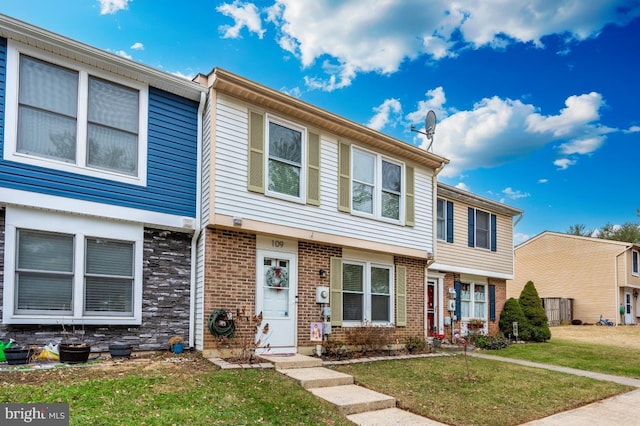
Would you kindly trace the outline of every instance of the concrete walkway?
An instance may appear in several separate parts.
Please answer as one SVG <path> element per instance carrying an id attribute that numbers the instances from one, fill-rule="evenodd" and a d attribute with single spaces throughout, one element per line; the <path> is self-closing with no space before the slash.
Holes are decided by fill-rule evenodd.
<path id="1" fill-rule="evenodd" d="M 297 354 L 290 356 L 277 356 L 261 355 L 260 357 L 275 365 L 276 370 L 295 380 L 303 387 L 318 397 L 327 401 L 355 424 L 365 426 L 435 426 L 444 424 L 396 408 L 396 398 L 355 385 L 352 376 L 324 367 L 321 359 Z"/>
<path id="2" fill-rule="evenodd" d="M 286 357 L 262 355 L 261 357 L 274 365 L 277 371 L 290 377 L 318 397 L 326 400 L 355 424 L 365 426 L 383 426 L 420 425 L 433 426 L 445 424 L 396 408 L 395 398 L 355 385 L 352 376 L 323 367 L 322 360 L 315 357 L 296 355 Z M 523 424 L 529 426 L 582 426 L 588 424 L 603 426 L 617 426 L 621 424 L 640 425 L 635 413 L 640 404 L 640 380 L 564 367 L 490 355 L 474 352 L 468 352 L 469 356 L 510 363 L 536 368 L 546 369 L 635 387 L 639 389 L 578 408 Z"/>

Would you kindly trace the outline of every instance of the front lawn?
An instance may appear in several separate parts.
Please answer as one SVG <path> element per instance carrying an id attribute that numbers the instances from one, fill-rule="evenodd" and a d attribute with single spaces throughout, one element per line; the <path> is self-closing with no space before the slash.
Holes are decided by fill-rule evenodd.
<path id="1" fill-rule="evenodd" d="M 544 370 L 476 358 L 468 357 L 470 378 L 467 373 L 464 355 L 453 356 L 399 361 L 388 361 L 340 366 L 337 370 L 353 375 L 358 384 L 398 398 L 399 407 L 448 424 L 461 425 L 516 425 L 580 406 L 633 389 L 622 385 Z"/>
<path id="2" fill-rule="evenodd" d="M 603 373 L 640 379 L 640 358 L 636 349 L 609 344 L 579 342 L 551 337 L 550 341 L 543 343 L 512 344 L 507 349 L 485 352 L 489 354 L 526 360 Z"/>

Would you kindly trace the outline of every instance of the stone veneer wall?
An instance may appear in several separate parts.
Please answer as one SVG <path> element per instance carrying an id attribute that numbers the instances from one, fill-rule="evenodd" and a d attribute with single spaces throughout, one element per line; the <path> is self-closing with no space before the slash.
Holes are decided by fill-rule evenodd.
<path id="1" fill-rule="evenodd" d="M 174 335 L 180 335 L 188 342 L 190 314 L 191 235 L 182 233 L 149 228 L 144 229 L 142 322 L 141 326 L 84 326 L 84 341 L 91 344 L 93 352 L 107 351 L 110 342 L 118 341 L 132 344 L 135 350 L 168 350 L 168 339 Z M 12 338 L 21 344 L 41 346 L 50 342 L 59 342 L 63 336 L 61 326 L 43 325 L 0 325 L 0 339 L 5 341 Z M 4 242 L 5 214 L 3 209 L 0 213 L 0 258 L 4 260 Z M 2 309 L 2 291 L 0 291 L 0 314 Z M 81 335 L 83 330 L 76 330 L 76 334 Z M 0 278 L 3 278 L 2 269 L 0 270 Z M 0 269 L 4 263 L 0 262 Z"/>

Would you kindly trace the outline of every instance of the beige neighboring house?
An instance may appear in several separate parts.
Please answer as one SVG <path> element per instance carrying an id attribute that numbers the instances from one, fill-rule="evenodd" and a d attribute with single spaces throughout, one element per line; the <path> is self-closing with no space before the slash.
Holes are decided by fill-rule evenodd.
<path id="1" fill-rule="evenodd" d="M 499 331 L 498 322 L 506 297 L 506 281 L 514 277 L 513 250 L 513 229 L 522 216 L 523 211 L 460 189 L 438 182 L 436 198 L 436 242 L 435 261 L 429 268 L 427 287 L 427 322 L 429 329 L 449 335 L 451 331 L 450 323 L 454 319 L 454 328 L 466 332 L 469 321 L 473 319 L 483 320 L 485 332 L 494 335 Z"/>
<path id="2" fill-rule="evenodd" d="M 507 283 L 507 297 L 518 298 L 523 287 L 529 279 L 533 282 L 541 298 L 566 298 L 573 299 L 573 319 L 578 319 L 586 323 L 596 323 L 601 315 L 618 325 L 638 323 L 639 308 L 638 297 L 640 290 L 640 246 L 636 244 L 546 231 L 523 243 L 515 248 L 515 278 Z"/>

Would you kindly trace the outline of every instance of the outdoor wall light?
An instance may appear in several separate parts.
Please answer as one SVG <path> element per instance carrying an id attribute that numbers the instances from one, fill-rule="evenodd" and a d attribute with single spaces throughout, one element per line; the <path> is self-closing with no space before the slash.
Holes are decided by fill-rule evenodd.
<path id="1" fill-rule="evenodd" d="M 327 273 L 326 270 L 322 269 L 321 270 L 320 268 L 319 273 L 320 278 L 325 278 L 327 277 Z"/>

